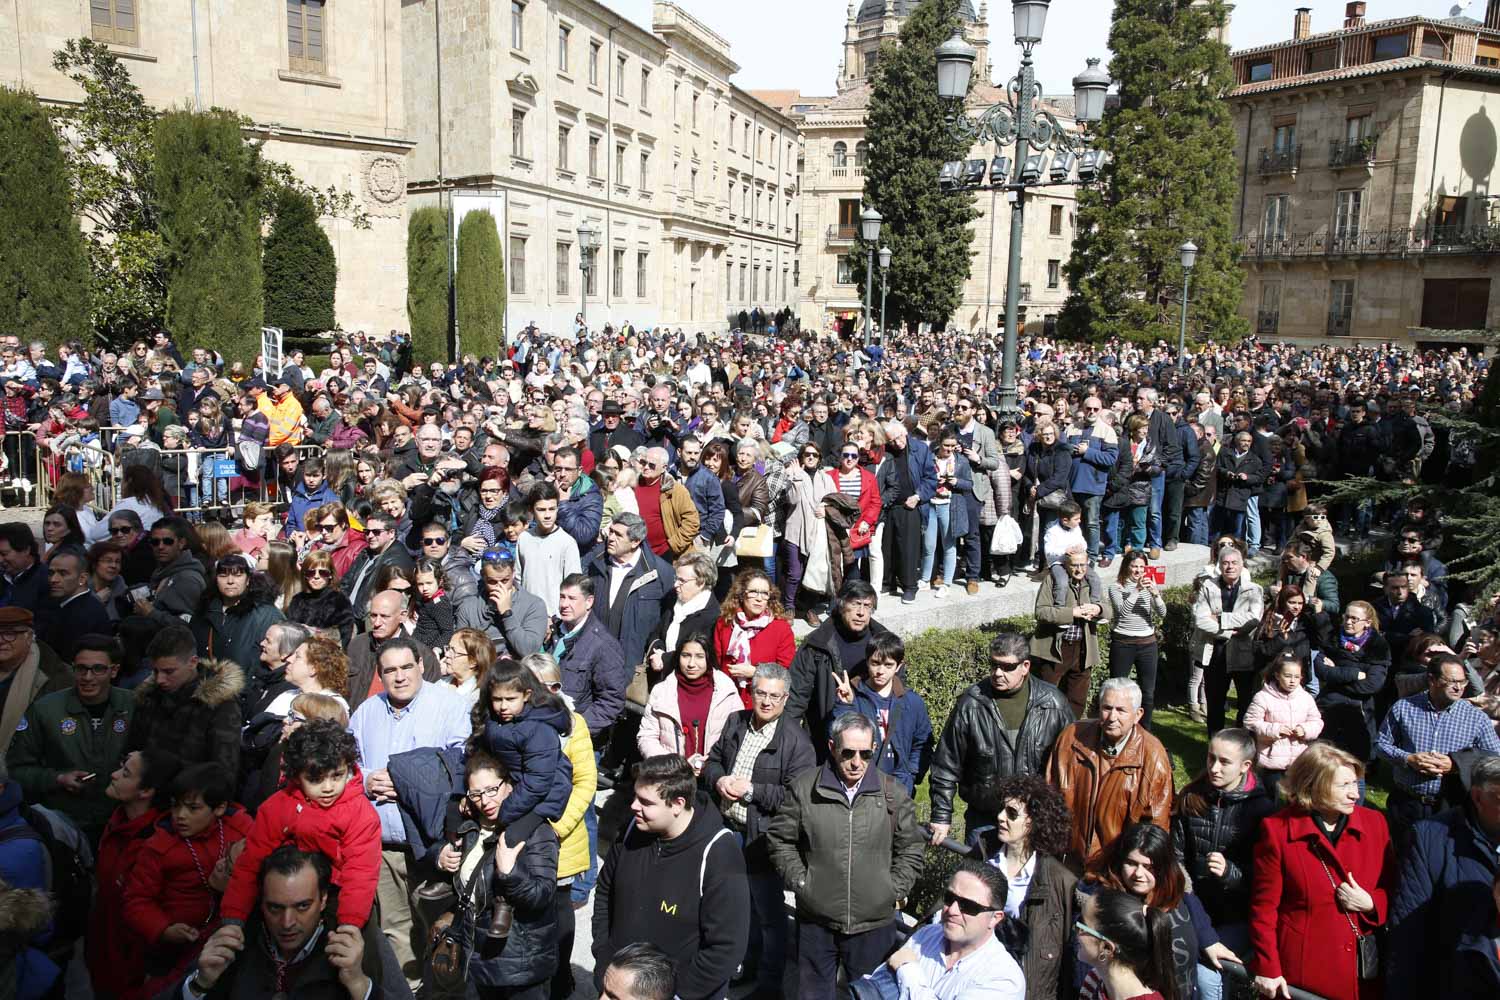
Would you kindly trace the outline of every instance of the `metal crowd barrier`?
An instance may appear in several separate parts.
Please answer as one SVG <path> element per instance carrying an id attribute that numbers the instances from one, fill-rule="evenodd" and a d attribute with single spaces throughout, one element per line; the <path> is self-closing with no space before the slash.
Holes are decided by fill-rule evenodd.
<path id="1" fill-rule="evenodd" d="M 48 452 L 44 451 L 35 433 L 24 429 L 4 430 L 0 448 L 0 507 L 7 509 L 44 509 L 51 504 L 51 487 L 58 473 L 52 471 L 56 464 Z"/>

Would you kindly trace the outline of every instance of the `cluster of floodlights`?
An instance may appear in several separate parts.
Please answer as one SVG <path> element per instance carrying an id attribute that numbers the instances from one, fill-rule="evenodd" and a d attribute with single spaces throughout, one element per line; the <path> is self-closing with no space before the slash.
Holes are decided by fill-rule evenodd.
<path id="1" fill-rule="evenodd" d="M 1049 165 L 1047 152 L 1028 153 L 1013 184 L 1028 186 L 1042 184 L 1044 173 L 1051 184 L 1069 184 L 1076 173 L 1077 182 L 1087 184 L 1100 179 L 1110 156 L 1104 150 L 1089 149 L 1079 155 L 1070 151 L 1062 151 L 1052 155 Z M 943 192 L 953 192 L 990 186 L 1002 188 L 1012 186 L 1012 158 L 1001 154 L 988 161 L 981 158 L 945 162 L 940 169 L 939 186 Z"/>

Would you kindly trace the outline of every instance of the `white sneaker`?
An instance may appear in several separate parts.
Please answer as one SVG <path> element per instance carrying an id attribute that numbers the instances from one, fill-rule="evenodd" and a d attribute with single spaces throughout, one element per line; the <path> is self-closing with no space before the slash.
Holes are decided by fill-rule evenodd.
<path id="1" fill-rule="evenodd" d="M 943 598 L 945 593 L 945 586 L 932 587 L 932 593 L 935 599 L 939 599 Z"/>

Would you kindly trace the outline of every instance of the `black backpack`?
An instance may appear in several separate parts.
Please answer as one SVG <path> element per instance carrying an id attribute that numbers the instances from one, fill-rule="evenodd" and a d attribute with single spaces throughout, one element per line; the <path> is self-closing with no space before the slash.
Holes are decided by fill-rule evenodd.
<path id="1" fill-rule="evenodd" d="M 71 954 L 72 946 L 85 933 L 94 890 L 92 851 L 85 837 L 67 817 L 44 807 L 21 805 L 17 811 L 23 822 L 0 829 L 0 843 L 30 838 L 41 843 L 47 856 L 44 885 L 55 905 L 53 937 L 48 947 L 49 955 Z"/>

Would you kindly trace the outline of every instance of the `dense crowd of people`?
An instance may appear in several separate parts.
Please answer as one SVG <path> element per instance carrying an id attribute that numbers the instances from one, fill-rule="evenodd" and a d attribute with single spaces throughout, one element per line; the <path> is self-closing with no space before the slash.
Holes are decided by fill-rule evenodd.
<path id="1" fill-rule="evenodd" d="M 7 482 L 52 498 L 40 525 L 0 523 L 0 985 L 19 999 L 59 996 L 86 978 L 98 998 L 382 997 L 567 998 L 580 968 L 606 998 L 807 997 L 1219 1000 L 1245 975 L 1265 997 L 1492 996 L 1500 990 L 1500 609 L 1445 567 L 1444 511 L 1420 487 L 1474 482 L 1479 444 L 1430 414 L 1473 414 L 1489 365 L 1478 354 L 1363 346 L 1208 345 L 1181 359 L 1164 346 L 1024 341 L 1018 411 L 1001 409 L 999 348 L 988 338 L 926 332 L 864 347 L 815 337 L 579 328 L 567 337 L 526 329 L 503 356 L 414 365 L 407 337 L 339 336 L 316 369 L 291 350 L 278 370 L 156 337 L 121 354 L 0 341 Z M 985 668 L 960 691 L 920 691 L 901 636 L 878 620 L 881 599 L 935 610 L 989 591 L 1035 587 L 1033 632 L 995 632 Z M 1186 713 L 1205 728 L 1206 750 L 1181 786 L 1155 724 L 1164 661 L 1186 668 Z M 1163 552 L 1203 545 L 1185 643 L 1166 649 Z M 1407 502 L 1351 502 L 1329 484 L 1360 476 L 1412 487 Z M 1374 577 L 1352 577 L 1354 540 L 1380 547 Z M 937 897 L 911 933 L 899 914 L 918 895 Z M 591 918 L 592 954 L 574 942 L 583 911 Z M 1367 796 L 1375 775 L 1390 792 L 1381 810 Z"/>

